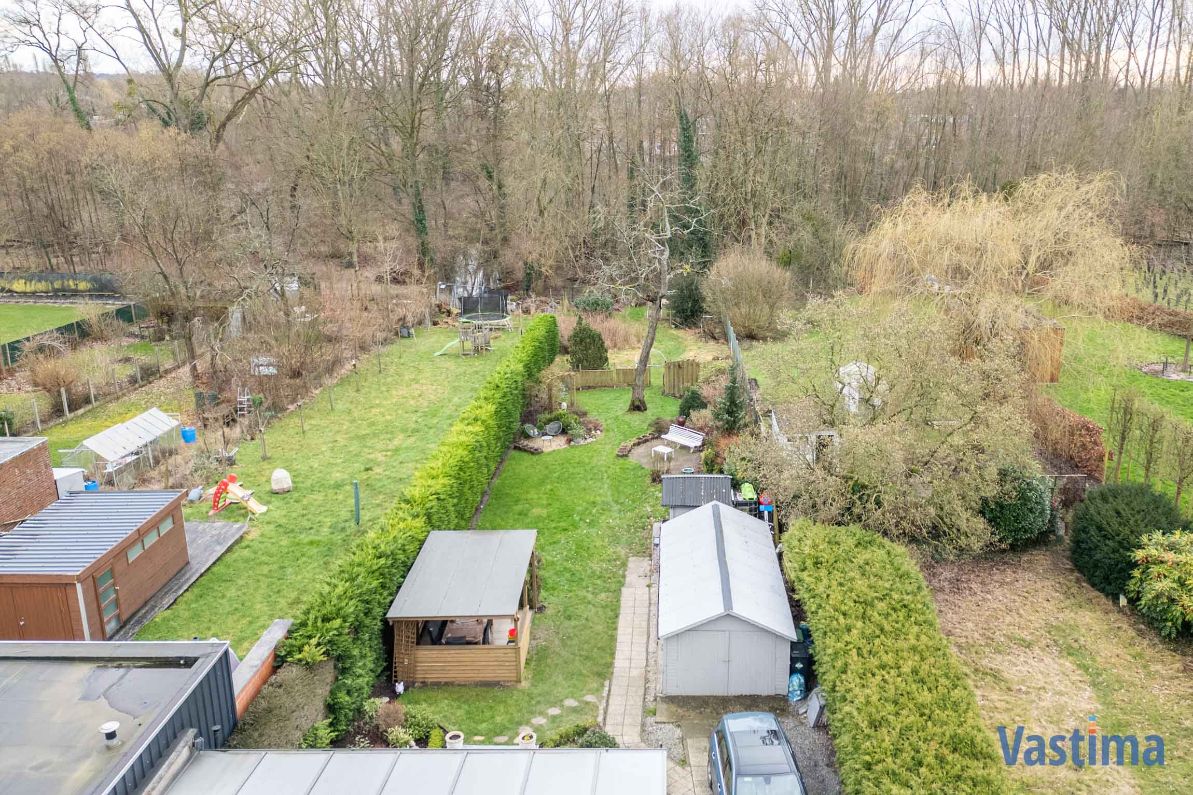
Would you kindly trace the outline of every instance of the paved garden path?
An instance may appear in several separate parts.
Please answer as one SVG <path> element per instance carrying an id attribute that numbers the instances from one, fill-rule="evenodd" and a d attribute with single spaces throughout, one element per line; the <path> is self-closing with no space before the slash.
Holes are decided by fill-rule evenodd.
<path id="1" fill-rule="evenodd" d="M 645 696 L 647 655 L 649 642 L 650 576 L 650 561 L 646 558 L 629 558 L 625 583 L 622 590 L 613 672 L 605 714 L 604 727 L 624 747 L 642 747 L 641 731 Z"/>

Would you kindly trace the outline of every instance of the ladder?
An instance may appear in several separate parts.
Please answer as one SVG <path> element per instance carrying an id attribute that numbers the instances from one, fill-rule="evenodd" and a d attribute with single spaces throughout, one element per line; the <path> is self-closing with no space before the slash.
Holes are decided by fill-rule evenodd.
<path id="1" fill-rule="evenodd" d="M 236 412 L 238 417 L 245 417 L 249 415 L 253 412 L 253 403 L 250 391 L 246 388 L 238 387 L 237 392 L 237 401 Z"/>

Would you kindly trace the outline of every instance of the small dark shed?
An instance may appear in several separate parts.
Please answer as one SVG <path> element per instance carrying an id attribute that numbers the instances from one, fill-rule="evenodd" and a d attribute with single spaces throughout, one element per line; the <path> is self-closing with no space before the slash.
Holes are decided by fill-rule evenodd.
<path id="1" fill-rule="evenodd" d="M 732 478 L 727 475 L 704 474 L 663 475 L 662 482 L 662 505 L 670 510 L 670 518 L 674 519 L 694 509 L 714 501 L 729 505 L 733 504 Z"/>
<path id="2" fill-rule="evenodd" d="M 0 640 L 100 640 L 108 638 L 186 564 L 189 559 L 181 509 L 183 491 L 134 491 L 130 492 L 76 492 L 51 504 L 0 538 Z"/>

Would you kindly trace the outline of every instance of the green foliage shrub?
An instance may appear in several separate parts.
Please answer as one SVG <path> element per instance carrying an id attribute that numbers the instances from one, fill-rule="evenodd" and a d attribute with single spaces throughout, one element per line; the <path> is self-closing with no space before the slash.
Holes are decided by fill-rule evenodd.
<path id="1" fill-rule="evenodd" d="M 1143 484 L 1109 484 L 1090 491 L 1075 511 L 1072 530 L 1071 558 L 1074 564 L 1094 588 L 1111 597 L 1124 593 L 1134 567 L 1134 553 L 1140 547 L 1143 536 L 1152 532 L 1169 533 L 1182 527 L 1182 518 L 1170 500 Z"/>
<path id="2" fill-rule="evenodd" d="M 326 702 L 334 737 L 342 736 L 359 713 L 386 661 L 383 641 L 384 615 L 431 528 L 466 528 L 494 471 L 518 430 L 528 382 L 553 361 L 558 351 L 558 332 L 554 315 L 539 315 L 527 327 L 519 343 L 496 368 L 380 523 L 358 536 L 349 551 L 316 587 L 281 650 L 283 659 L 292 662 L 310 643 L 319 646 L 336 662 L 337 679 Z"/>
<path id="3" fill-rule="evenodd" d="M 994 498 L 983 498 L 979 512 L 990 525 L 999 540 L 1011 547 L 1022 546 L 1036 539 L 1048 529 L 1051 512 L 1051 493 L 1046 479 L 1035 477 L 1017 469 L 1004 469 L 1000 474 L 1000 494 Z"/>
<path id="4" fill-rule="evenodd" d="M 693 411 L 707 408 L 707 402 L 701 394 L 696 388 L 692 387 L 685 392 L 681 399 L 678 410 L 679 416 L 686 418 L 690 416 Z"/>
<path id="5" fill-rule="evenodd" d="M 0 436 L 15 436 L 17 432 L 16 425 L 15 412 L 9 408 L 0 408 Z"/>
<path id="6" fill-rule="evenodd" d="M 539 744 L 544 748 L 562 748 L 566 747 L 581 748 L 615 748 L 619 747 L 616 739 L 603 730 L 594 722 L 585 722 L 564 727 L 550 735 Z"/>
<path id="7" fill-rule="evenodd" d="M 387 745 L 394 748 L 408 748 L 414 743 L 414 739 L 410 732 L 403 727 L 395 726 L 385 731 L 384 735 Z"/>
<path id="8" fill-rule="evenodd" d="M 992 733 L 982 723 L 974 693 L 939 628 L 932 597 L 917 566 L 903 547 L 860 527 L 825 526 L 798 519 L 783 537 L 783 568 L 803 606 L 816 641 L 816 666 L 828 707 L 829 723 L 844 791 L 854 793 L 1008 793 L 1010 789 Z"/>
<path id="9" fill-rule="evenodd" d="M 537 423 L 540 430 L 552 422 L 557 421 L 561 423 L 564 435 L 574 438 L 583 438 L 586 434 L 583 424 L 578 416 L 572 412 L 560 409 L 552 412 L 541 414 L 537 417 Z"/>
<path id="10" fill-rule="evenodd" d="M 579 311 L 586 312 L 608 313 L 612 312 L 614 305 L 612 297 L 605 293 L 590 290 L 574 300 L 573 304 Z"/>
<path id="11" fill-rule="evenodd" d="M 444 748 L 446 744 L 444 730 L 436 725 L 432 730 L 427 741 L 427 748 L 432 749 L 440 749 Z"/>
<path id="12" fill-rule="evenodd" d="M 572 370 L 599 370 L 608 368 L 608 351 L 604 340 L 601 334 L 584 320 L 581 315 L 568 341 L 569 363 Z"/>
<path id="13" fill-rule="evenodd" d="M 331 725 L 330 719 L 325 719 L 314 724 L 305 732 L 301 742 L 301 747 L 305 749 L 320 749 L 329 748 L 335 737 Z"/>
<path id="14" fill-rule="evenodd" d="M 731 368 L 729 380 L 721 397 L 718 401 L 713 411 L 715 421 L 719 429 L 727 433 L 734 433 L 740 431 L 746 424 L 746 404 L 736 368 Z"/>
<path id="15" fill-rule="evenodd" d="M 705 313 L 705 307 L 702 287 L 698 276 L 692 273 L 684 273 L 672 280 L 674 291 L 669 299 L 673 320 L 680 326 L 689 327 L 699 324 Z"/>
<path id="16" fill-rule="evenodd" d="M 427 741 L 435 729 L 439 728 L 437 721 L 429 708 L 422 705 L 414 704 L 406 707 L 405 719 L 403 726 L 416 741 Z"/>
<path id="17" fill-rule="evenodd" d="M 1193 532 L 1177 531 L 1170 534 L 1152 533 L 1142 539 L 1140 548 L 1134 554 L 1135 568 L 1128 583 L 1126 593 L 1134 601 L 1139 612 L 1166 638 L 1173 639 L 1182 634 L 1193 634 Z"/>

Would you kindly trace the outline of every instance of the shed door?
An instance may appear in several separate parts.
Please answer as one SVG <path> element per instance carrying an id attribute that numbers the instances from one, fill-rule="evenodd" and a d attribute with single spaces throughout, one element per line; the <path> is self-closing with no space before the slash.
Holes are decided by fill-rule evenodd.
<path id="1" fill-rule="evenodd" d="M 11 605 L 8 621 L 15 621 L 17 628 L 17 638 L 24 640 L 74 640 L 75 636 L 71 623 L 71 610 L 66 598 L 66 588 L 54 585 L 24 585 L 4 587 L 0 589 L 7 592 L 7 596 L 0 596 L 0 602 L 7 608 Z"/>
<path id="2" fill-rule="evenodd" d="M 674 661 L 673 681 L 677 687 L 668 694 L 681 695 L 728 695 L 729 643 L 730 633 L 722 630 L 690 630 L 667 640 L 668 643 L 677 643 L 676 653 L 670 659 Z"/>
<path id="3" fill-rule="evenodd" d="M 776 678 L 777 664 L 775 646 L 776 636 L 764 631 L 736 630 L 731 632 L 728 677 L 728 695 L 773 695 L 785 691 L 785 686 L 777 689 Z"/>

